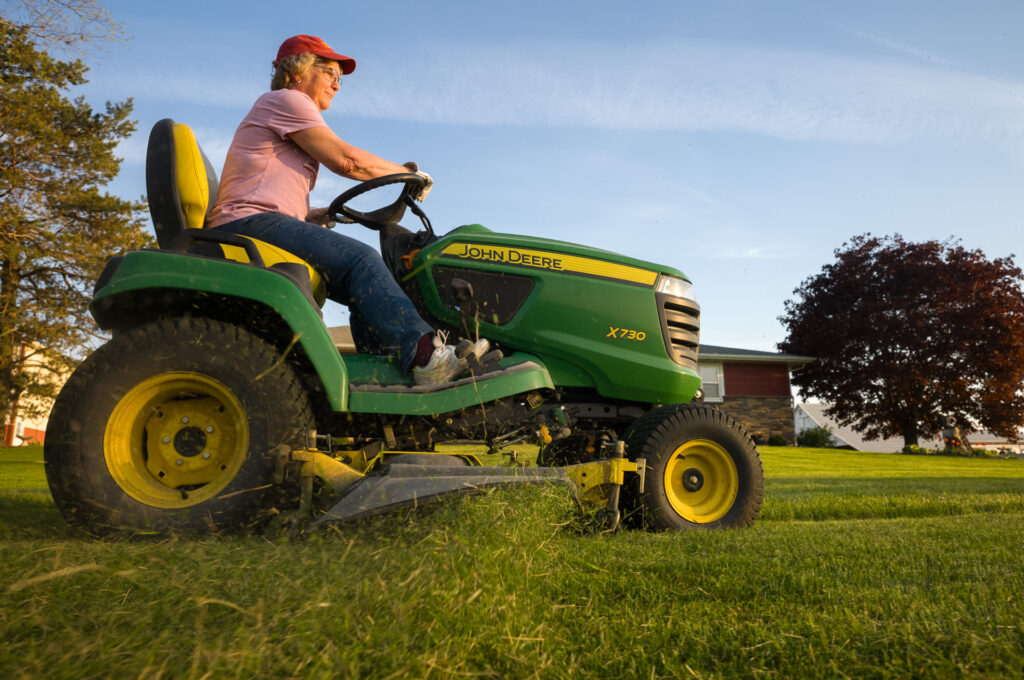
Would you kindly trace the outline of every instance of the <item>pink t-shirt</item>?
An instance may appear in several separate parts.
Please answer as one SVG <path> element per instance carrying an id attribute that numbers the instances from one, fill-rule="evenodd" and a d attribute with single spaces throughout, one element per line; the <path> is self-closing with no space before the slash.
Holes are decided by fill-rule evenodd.
<path id="1" fill-rule="evenodd" d="M 314 187 L 320 164 L 286 135 L 313 127 L 326 126 L 318 107 L 308 95 L 294 90 L 282 89 L 262 94 L 237 129 L 228 151 L 219 187 L 217 200 L 205 225 L 211 228 L 257 213 L 276 212 L 305 220 L 309 210 L 309 193 Z"/>

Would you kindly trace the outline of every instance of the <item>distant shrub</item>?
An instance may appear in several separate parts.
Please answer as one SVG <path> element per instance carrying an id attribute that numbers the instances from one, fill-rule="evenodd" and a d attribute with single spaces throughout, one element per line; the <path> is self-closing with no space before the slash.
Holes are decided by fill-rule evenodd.
<path id="1" fill-rule="evenodd" d="M 1007 457 L 1007 452 L 1003 451 L 974 447 L 969 450 L 965 448 L 960 448 L 930 449 L 921 447 L 917 445 L 909 445 L 902 448 L 901 453 L 905 454 L 920 455 L 938 454 L 967 457 L 984 458 L 1002 458 Z"/>
<path id="2" fill-rule="evenodd" d="M 772 446 L 786 446 L 787 442 L 784 436 L 779 434 L 773 434 L 768 438 L 767 445 Z"/>
<path id="3" fill-rule="evenodd" d="M 831 428 L 824 426 L 819 426 L 800 431 L 797 436 L 797 445 L 802 447 L 825 448 L 829 448 L 834 446 Z"/>

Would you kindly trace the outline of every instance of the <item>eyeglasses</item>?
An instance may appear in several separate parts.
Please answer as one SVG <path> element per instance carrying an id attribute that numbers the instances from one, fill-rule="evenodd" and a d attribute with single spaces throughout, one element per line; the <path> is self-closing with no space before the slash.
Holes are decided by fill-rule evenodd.
<path id="1" fill-rule="evenodd" d="M 314 67 L 328 74 L 335 84 L 340 87 L 342 82 L 342 74 L 326 65 L 314 64 Z"/>

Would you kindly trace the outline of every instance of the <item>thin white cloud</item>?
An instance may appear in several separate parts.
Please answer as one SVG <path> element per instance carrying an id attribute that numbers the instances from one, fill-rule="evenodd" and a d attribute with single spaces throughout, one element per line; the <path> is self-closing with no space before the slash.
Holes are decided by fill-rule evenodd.
<path id="1" fill-rule="evenodd" d="M 726 246 L 711 254 L 712 258 L 717 259 L 740 260 L 775 260 L 788 258 L 793 255 L 789 250 L 778 246 L 750 246 L 744 247 Z"/>
<path id="2" fill-rule="evenodd" d="M 421 57 L 428 69 L 389 68 L 366 73 L 335 106 L 337 113 L 436 123 L 498 125 L 584 126 L 617 129 L 743 132 L 795 140 L 883 143 L 918 138 L 1016 138 L 1024 134 L 1024 85 L 933 66 L 910 65 L 897 60 L 868 60 L 739 44 L 695 41 L 624 49 L 588 43 L 553 46 L 450 46 Z"/>
<path id="3" fill-rule="evenodd" d="M 145 165 L 147 149 L 147 139 L 148 131 L 145 135 L 137 131 L 129 137 L 122 139 L 118 144 L 115 151 L 115 155 L 128 165 Z"/>
<path id="4" fill-rule="evenodd" d="M 255 70 L 249 69 L 243 73 L 222 69 L 203 69 L 179 62 L 174 69 L 156 74 L 152 68 L 145 64 L 130 66 L 120 63 L 117 69 L 111 68 L 96 69 L 90 75 L 89 91 L 120 99 L 130 96 L 139 101 L 188 103 L 208 107 L 247 107 L 266 89 L 268 78 L 257 78 Z"/>
<path id="5" fill-rule="evenodd" d="M 899 60 L 873 60 L 721 42 L 691 41 L 627 47 L 587 43 L 563 44 L 448 45 L 422 48 L 416 61 L 424 66 L 410 69 L 406 58 L 399 65 L 390 54 L 365 55 L 357 75 L 348 80 L 327 117 L 356 116 L 427 123 L 497 126 L 587 127 L 611 129 L 737 132 L 787 139 L 856 143 L 890 143 L 917 139 L 1018 140 L 1024 136 L 1024 83 L 998 80 L 937 65 L 910 64 Z M 262 78 L 227 75 L 223 69 L 162 74 L 157 80 L 141 67 L 137 72 L 120 73 L 118 87 L 141 101 L 171 101 L 202 106 L 246 108 L 265 87 Z"/>
<path id="6" fill-rule="evenodd" d="M 830 17 L 827 11 L 817 7 L 806 7 L 805 11 L 826 25 L 848 34 L 902 54 L 907 55 L 926 62 L 947 67 L 956 67 L 954 63 L 942 57 L 907 43 L 895 40 L 875 32 L 869 32 L 852 25 L 840 22 Z"/>
<path id="7" fill-rule="evenodd" d="M 926 51 L 917 48 L 911 45 L 893 40 L 881 35 L 875 34 L 829 22 L 833 26 L 850 34 L 894 51 L 937 65 L 951 67 L 956 65 L 951 61 Z"/>
<path id="8" fill-rule="evenodd" d="M 223 167 L 224 160 L 233 135 L 233 130 L 227 131 L 217 128 L 192 125 L 192 129 L 200 146 L 214 167 L 218 170 Z M 137 129 L 135 133 L 119 142 L 115 154 L 127 164 L 132 165 L 145 165 L 149 134 L 149 129 Z"/>

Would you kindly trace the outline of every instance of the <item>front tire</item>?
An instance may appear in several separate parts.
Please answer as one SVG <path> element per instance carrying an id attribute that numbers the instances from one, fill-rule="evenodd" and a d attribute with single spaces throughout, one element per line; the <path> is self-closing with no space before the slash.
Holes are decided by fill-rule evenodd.
<path id="1" fill-rule="evenodd" d="M 178 319 L 151 323 L 121 333 L 90 356 L 71 376 L 55 402 L 47 430 L 44 454 L 48 483 L 57 507 L 69 522 L 96 532 L 118 527 L 145 532 L 232 530 L 249 524 L 270 501 L 280 445 L 299 445 L 313 421 L 307 397 L 295 375 L 274 348 L 245 330 L 226 323 L 200 319 Z"/>
<path id="2" fill-rule="evenodd" d="M 750 526 L 759 514 L 764 495 L 764 478 L 762 465 L 755 445 L 738 422 L 716 409 L 706 406 L 679 405 L 662 407 L 649 412 L 635 422 L 624 436 L 630 459 L 646 459 L 645 489 L 641 494 L 637 481 L 627 488 L 627 495 L 645 527 L 655 530 L 707 529 Z"/>

